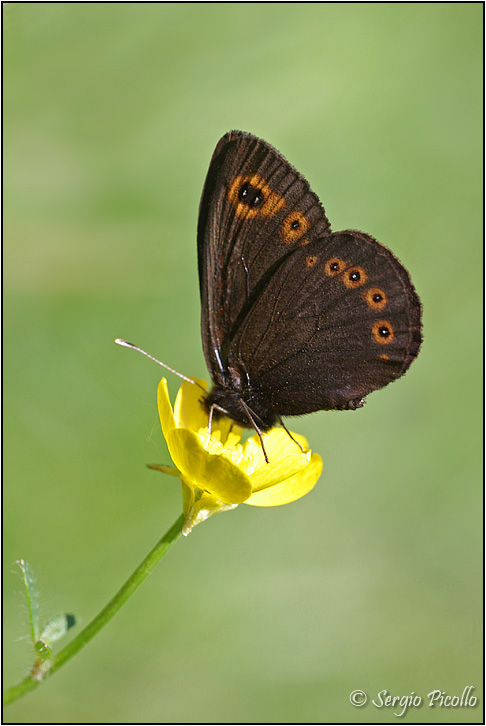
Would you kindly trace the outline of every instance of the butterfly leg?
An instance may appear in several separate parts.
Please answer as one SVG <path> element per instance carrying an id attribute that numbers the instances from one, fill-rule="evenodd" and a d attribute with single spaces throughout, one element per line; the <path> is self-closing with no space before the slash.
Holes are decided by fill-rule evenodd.
<path id="1" fill-rule="evenodd" d="M 298 446 L 302 453 L 304 453 L 304 449 L 287 428 L 284 423 L 281 417 L 279 415 L 278 418 L 279 422 L 288 435 L 294 443 Z"/>
<path id="2" fill-rule="evenodd" d="M 266 463 L 268 464 L 269 462 L 268 456 L 265 449 L 263 441 L 262 433 L 255 421 L 252 415 L 251 411 L 245 402 L 240 398 L 239 401 L 247 416 L 249 421 L 257 433 L 259 437 L 261 443 L 262 449 Z"/>
<path id="3" fill-rule="evenodd" d="M 208 427 L 209 437 L 210 439 L 211 437 L 213 414 L 214 409 L 216 409 L 222 413 L 226 415 L 227 415 L 227 411 L 223 408 L 217 404 L 213 403 L 210 408 L 208 423 Z"/>

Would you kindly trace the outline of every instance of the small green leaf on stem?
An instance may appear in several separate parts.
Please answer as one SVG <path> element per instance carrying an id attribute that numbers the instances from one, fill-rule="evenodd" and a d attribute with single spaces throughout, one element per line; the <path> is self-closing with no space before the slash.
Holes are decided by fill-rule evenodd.
<path id="1" fill-rule="evenodd" d="M 38 593 L 33 574 L 28 562 L 22 559 L 17 562 L 21 571 L 26 593 L 31 631 L 31 637 L 34 644 L 37 642 L 40 636 L 40 624 L 38 598 Z"/>

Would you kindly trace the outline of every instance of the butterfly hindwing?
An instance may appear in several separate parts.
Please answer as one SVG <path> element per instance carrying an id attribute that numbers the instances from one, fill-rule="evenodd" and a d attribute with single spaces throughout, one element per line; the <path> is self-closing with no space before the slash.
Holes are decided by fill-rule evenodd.
<path id="1" fill-rule="evenodd" d="M 406 271 L 390 251 L 365 233 L 350 231 L 331 234 L 303 248 L 298 248 L 280 264 L 242 323 L 230 344 L 230 357 L 250 372 L 253 386 L 281 416 L 325 409 L 357 407 L 364 396 L 401 376 L 417 354 L 420 343 L 420 305 Z"/>

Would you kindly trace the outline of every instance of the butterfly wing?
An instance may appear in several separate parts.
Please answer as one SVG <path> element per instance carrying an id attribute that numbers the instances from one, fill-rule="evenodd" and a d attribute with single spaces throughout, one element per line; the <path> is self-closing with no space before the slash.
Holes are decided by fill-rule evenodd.
<path id="1" fill-rule="evenodd" d="M 201 200 L 198 225 L 198 260 L 202 313 L 202 335 L 205 358 L 214 383 L 222 384 L 226 382 L 229 348 L 241 324 L 255 308 L 256 303 L 273 273 L 297 247 L 305 247 L 329 232 L 330 226 L 318 197 L 311 190 L 306 180 L 269 144 L 253 135 L 238 131 L 232 131 L 225 135 L 218 144 L 212 157 Z"/>
<path id="2" fill-rule="evenodd" d="M 230 356 L 245 371 L 251 370 L 252 388 L 255 396 L 269 402 L 273 410 L 280 415 L 302 414 L 322 409 L 355 408 L 362 405 L 364 396 L 401 376 L 417 355 L 421 342 L 420 303 L 406 270 L 389 250 L 365 233 L 350 231 L 330 234 L 304 247 L 296 247 L 265 280 L 265 285 L 229 343 Z"/>

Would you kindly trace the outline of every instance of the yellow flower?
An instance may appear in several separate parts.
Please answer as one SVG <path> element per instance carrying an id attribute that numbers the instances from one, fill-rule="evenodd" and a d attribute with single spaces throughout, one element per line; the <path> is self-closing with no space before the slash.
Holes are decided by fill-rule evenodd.
<path id="1" fill-rule="evenodd" d="M 241 444 L 241 429 L 225 417 L 212 422 L 211 438 L 208 429 L 208 415 L 201 402 L 201 388 L 185 381 L 179 390 L 173 411 L 169 398 L 166 378 L 161 379 L 158 389 L 158 407 L 162 429 L 171 457 L 176 468 L 156 465 L 150 467 L 181 478 L 183 493 L 183 510 L 186 516 L 183 534 L 188 535 L 194 526 L 214 513 L 231 509 L 242 503 L 258 506 L 275 506 L 289 503 L 303 496 L 313 488 L 322 471 L 322 460 L 318 454 L 312 454 L 304 436 L 292 434 L 302 447 L 303 452 L 282 428 L 274 428 L 263 436 L 269 464 L 265 460 L 259 438 L 256 434 Z M 206 387 L 205 381 L 198 381 L 202 385 Z"/>

